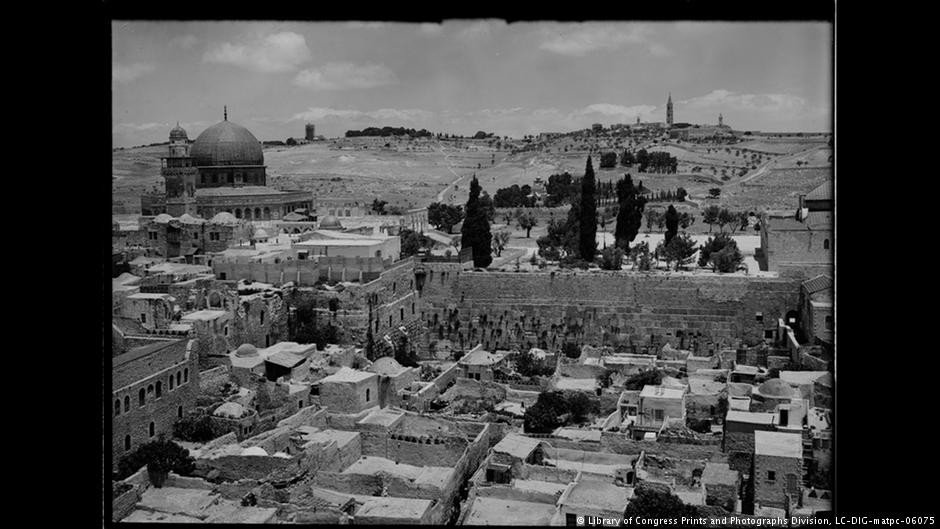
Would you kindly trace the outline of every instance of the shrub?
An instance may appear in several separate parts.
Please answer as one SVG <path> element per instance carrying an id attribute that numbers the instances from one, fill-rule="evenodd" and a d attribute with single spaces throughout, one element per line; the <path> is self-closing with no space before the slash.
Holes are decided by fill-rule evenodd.
<path id="1" fill-rule="evenodd" d="M 622 267 L 624 252 L 620 248 L 612 247 L 608 247 L 601 251 L 600 267 L 605 270 L 620 270 Z"/>
<path id="2" fill-rule="evenodd" d="M 142 445 L 132 452 L 121 458 L 118 465 L 118 479 L 124 479 L 136 472 L 143 466 L 147 466 L 148 471 L 151 475 L 151 479 L 160 481 L 153 484 L 157 487 L 163 486 L 157 475 L 171 471 L 183 476 L 191 474 L 195 469 L 195 462 L 193 457 L 189 455 L 189 451 L 176 443 L 162 438 Z"/>
<path id="3" fill-rule="evenodd" d="M 190 415 L 178 420 L 173 427 L 173 434 L 175 438 L 191 442 L 197 442 L 204 443 L 216 438 L 225 433 L 226 430 L 217 423 L 212 416 L 205 414 L 199 414 L 197 415 Z"/>
<path id="4" fill-rule="evenodd" d="M 654 369 L 640 372 L 628 378 L 624 386 L 626 390 L 642 390 L 645 385 L 659 385 L 662 381 L 663 375 L 661 371 Z"/>
<path id="5" fill-rule="evenodd" d="M 575 359 L 580 357 L 581 353 L 581 349 L 579 345 L 572 342 L 565 342 L 562 347 L 561 351 L 566 357 Z"/>

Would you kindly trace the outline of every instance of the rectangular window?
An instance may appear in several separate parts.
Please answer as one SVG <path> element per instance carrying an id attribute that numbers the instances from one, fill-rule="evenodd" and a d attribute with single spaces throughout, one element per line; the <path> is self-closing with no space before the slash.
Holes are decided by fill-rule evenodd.
<path id="1" fill-rule="evenodd" d="M 664 419 L 664 411 L 661 409 L 655 409 L 654 412 L 654 420 L 659 421 L 665 420 Z"/>
<path id="2" fill-rule="evenodd" d="M 767 480 L 770 481 L 775 481 L 776 477 L 775 475 L 775 471 L 768 471 L 767 474 Z"/>
<path id="3" fill-rule="evenodd" d="M 146 323 L 146 315 L 145 313 L 141 313 L 140 317 L 141 323 Z"/>
<path id="4" fill-rule="evenodd" d="M 756 316 L 756 321 L 759 322 L 763 322 L 763 313 L 761 312 L 757 312 L 755 316 Z"/>

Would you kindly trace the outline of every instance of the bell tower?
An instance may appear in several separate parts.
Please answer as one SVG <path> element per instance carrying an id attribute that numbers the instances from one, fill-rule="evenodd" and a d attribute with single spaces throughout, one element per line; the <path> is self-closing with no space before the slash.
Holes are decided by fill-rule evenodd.
<path id="1" fill-rule="evenodd" d="M 669 93 L 666 109 L 666 120 L 667 124 L 671 126 L 673 123 L 673 103 L 671 99 L 671 93 Z"/>

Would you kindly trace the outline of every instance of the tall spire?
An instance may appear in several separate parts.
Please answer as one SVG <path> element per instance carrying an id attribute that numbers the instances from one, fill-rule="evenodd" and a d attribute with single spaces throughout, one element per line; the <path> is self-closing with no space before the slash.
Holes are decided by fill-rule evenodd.
<path id="1" fill-rule="evenodd" d="M 228 105 L 224 106 L 224 120 L 227 121 L 227 106 Z"/>

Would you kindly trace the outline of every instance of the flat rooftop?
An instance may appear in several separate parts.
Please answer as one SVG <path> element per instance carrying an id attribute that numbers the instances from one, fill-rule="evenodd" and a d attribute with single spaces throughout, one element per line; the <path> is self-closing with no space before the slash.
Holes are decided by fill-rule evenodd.
<path id="1" fill-rule="evenodd" d="M 559 501 L 559 505 L 574 508 L 582 507 L 589 509 L 599 509 L 619 513 L 623 512 L 634 493 L 633 488 L 621 487 L 606 482 L 587 479 L 571 483 L 568 489 Z"/>
<path id="2" fill-rule="evenodd" d="M 736 422 L 769 425 L 774 424 L 776 418 L 776 414 L 771 412 L 754 412 L 734 410 L 729 410 L 726 416 L 726 422 Z"/>
<path id="3" fill-rule="evenodd" d="M 685 393 L 683 389 L 661 386 L 645 385 L 640 394 L 640 398 L 651 398 L 674 399 L 681 399 Z"/>
<path id="4" fill-rule="evenodd" d="M 779 371 L 779 378 L 788 384 L 796 386 L 812 384 L 817 379 L 828 373 L 828 371 Z"/>
<path id="5" fill-rule="evenodd" d="M 324 378 L 319 381 L 321 385 L 325 383 L 357 383 L 368 379 L 378 377 L 374 373 L 352 369 L 344 366 L 337 372 Z"/>
<path id="6" fill-rule="evenodd" d="M 413 481 L 415 485 L 426 485 L 442 489 L 450 476 L 455 470 L 449 467 L 425 466 L 421 467 L 396 462 L 385 458 L 372 456 L 363 456 L 343 471 L 342 474 L 375 475 L 381 471 L 391 475 Z"/>
<path id="7" fill-rule="evenodd" d="M 302 431 L 303 438 L 306 442 L 305 446 L 317 444 L 326 444 L 332 441 L 336 442 L 338 447 L 342 448 L 360 436 L 360 432 L 354 432 L 328 429 L 320 431 Z"/>
<path id="8" fill-rule="evenodd" d="M 183 315 L 180 320 L 195 321 L 211 321 L 224 316 L 229 312 L 221 310 L 201 310 Z"/>
<path id="9" fill-rule="evenodd" d="M 373 411 L 357 423 L 362 424 L 373 424 L 383 426 L 390 428 L 398 423 L 405 414 L 403 411 L 397 411 L 386 408 L 381 408 Z"/>
<path id="10" fill-rule="evenodd" d="M 556 494 L 560 495 L 567 487 L 567 483 L 559 483 L 537 480 L 531 480 L 515 479 L 512 484 L 513 488 L 524 491 L 539 492 L 549 494 Z"/>
<path id="11" fill-rule="evenodd" d="M 702 482 L 706 484 L 730 485 L 734 486 L 738 483 L 739 473 L 731 469 L 727 463 L 713 462 L 707 462 L 702 475 Z"/>
<path id="12" fill-rule="evenodd" d="M 169 299 L 172 297 L 166 293 L 137 293 L 126 296 L 130 299 Z"/>
<path id="13" fill-rule="evenodd" d="M 560 377 L 555 384 L 555 388 L 559 390 L 586 391 L 593 391 L 598 387 L 598 383 L 597 379 L 593 378 L 586 379 L 565 377 Z"/>
<path id="14" fill-rule="evenodd" d="M 521 459 L 526 459 L 541 442 L 539 439 L 524 436 L 514 433 L 509 433 L 491 449 L 495 452 L 502 453 Z"/>
<path id="15" fill-rule="evenodd" d="M 463 525 L 513 525 L 536 526 L 548 526 L 556 510 L 553 504 L 518 501 L 477 496 L 469 508 L 469 512 Z"/>
<path id="16" fill-rule="evenodd" d="M 762 455 L 795 458 L 802 458 L 802 435 L 795 433 L 790 433 L 759 431 L 755 431 L 755 455 Z"/>
<path id="17" fill-rule="evenodd" d="M 365 499 L 362 505 L 355 513 L 355 518 L 380 518 L 394 520 L 413 520 L 423 518 L 432 505 L 432 501 L 427 499 L 419 499 L 388 497 L 370 497 Z"/>

